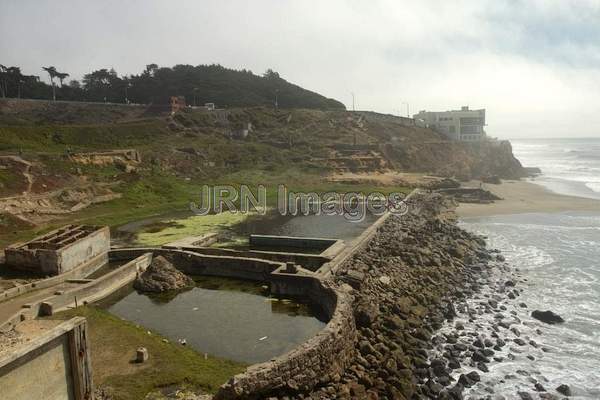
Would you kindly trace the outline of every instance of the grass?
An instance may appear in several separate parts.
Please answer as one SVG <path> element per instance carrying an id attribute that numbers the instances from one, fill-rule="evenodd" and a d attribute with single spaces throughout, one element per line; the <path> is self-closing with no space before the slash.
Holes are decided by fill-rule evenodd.
<path id="1" fill-rule="evenodd" d="M 92 363 L 95 385 L 108 386 L 112 388 L 115 400 L 135 400 L 144 398 L 151 391 L 164 387 L 179 385 L 209 393 L 215 393 L 219 386 L 226 382 L 231 376 L 244 371 L 246 365 L 239 363 L 203 355 L 188 347 L 165 342 L 163 337 L 153 332 L 149 335 L 147 330 L 120 319 L 101 309 L 94 307 L 87 306 L 57 314 L 52 318 L 65 319 L 80 315 L 87 319 L 90 333 Z M 142 364 L 132 363 L 137 347 L 147 347 L 149 354 L 149 360 Z"/>
<path id="2" fill-rule="evenodd" d="M 161 120 L 154 121 L 130 123 L 126 124 L 84 125 L 78 125 L 14 126 L 8 126 L 0 127 L 0 150 L 14 150 L 19 149 L 25 152 L 38 152 L 63 153 L 69 148 L 73 151 L 83 151 L 88 150 L 99 151 L 103 149 L 108 149 L 146 146 L 167 133 Z"/>
<path id="3" fill-rule="evenodd" d="M 8 196 L 13 195 L 16 191 L 21 190 L 25 190 L 26 186 L 25 180 L 22 174 L 11 169 L 0 169 L 0 196 Z"/>

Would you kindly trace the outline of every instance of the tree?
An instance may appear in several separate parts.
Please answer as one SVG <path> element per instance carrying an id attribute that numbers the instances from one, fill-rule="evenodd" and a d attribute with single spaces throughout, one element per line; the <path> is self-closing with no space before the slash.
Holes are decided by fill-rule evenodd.
<path id="1" fill-rule="evenodd" d="M 61 88 L 62 88 L 63 84 L 63 80 L 70 76 L 68 73 L 64 73 L 58 72 L 57 71 L 56 76 L 59 79 Z"/>
<path id="2" fill-rule="evenodd" d="M 80 89 L 81 87 L 81 83 L 77 80 L 71 80 L 68 85 L 70 87 L 73 89 Z"/>
<path id="3" fill-rule="evenodd" d="M 55 87 L 54 78 L 57 77 L 58 72 L 54 66 L 50 66 L 48 67 L 42 67 L 42 69 L 46 71 L 49 74 L 52 88 L 53 100 L 54 101 L 56 101 L 56 94 Z"/>
<path id="4" fill-rule="evenodd" d="M 1 64 L 0 65 L 0 91 L 2 95 L 3 98 L 6 98 L 6 96 L 8 89 L 8 76 L 7 67 Z"/>
<path id="5" fill-rule="evenodd" d="M 0 92 L 3 98 L 10 96 L 11 89 L 12 87 L 12 97 L 20 97 L 20 87 L 26 77 L 22 75 L 20 68 L 15 66 L 9 67 L 0 64 Z"/>

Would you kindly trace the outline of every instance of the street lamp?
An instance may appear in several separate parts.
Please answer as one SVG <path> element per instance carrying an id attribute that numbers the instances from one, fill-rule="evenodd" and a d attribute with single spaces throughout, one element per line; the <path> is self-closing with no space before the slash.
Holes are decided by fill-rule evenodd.
<path id="1" fill-rule="evenodd" d="M 352 97 L 352 111 L 355 111 L 355 95 L 352 91 L 351 93 Z"/>

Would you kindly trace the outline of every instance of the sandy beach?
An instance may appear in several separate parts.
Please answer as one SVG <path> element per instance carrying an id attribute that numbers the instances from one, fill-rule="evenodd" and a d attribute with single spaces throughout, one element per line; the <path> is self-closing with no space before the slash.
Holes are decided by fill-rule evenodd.
<path id="1" fill-rule="evenodd" d="M 542 186 L 526 181 L 504 181 L 501 185 L 483 184 L 483 188 L 490 191 L 504 200 L 499 200 L 492 204 L 460 204 L 457 210 L 459 217 L 474 217 L 498 215 L 544 212 L 546 213 L 572 211 L 596 211 L 600 212 L 600 201 L 592 199 L 563 195 L 552 192 Z M 468 186 L 478 187 L 480 182 L 471 182 Z"/>

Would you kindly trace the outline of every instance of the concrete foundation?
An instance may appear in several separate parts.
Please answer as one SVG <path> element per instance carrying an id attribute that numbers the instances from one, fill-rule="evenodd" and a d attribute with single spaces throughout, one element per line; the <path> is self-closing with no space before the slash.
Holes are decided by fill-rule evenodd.
<path id="1" fill-rule="evenodd" d="M 5 249 L 6 264 L 12 268 L 29 271 L 42 275 L 59 275 L 69 271 L 109 251 L 110 247 L 110 232 L 108 227 L 85 226 L 79 225 L 68 225 L 22 244 L 12 245 Z"/>

